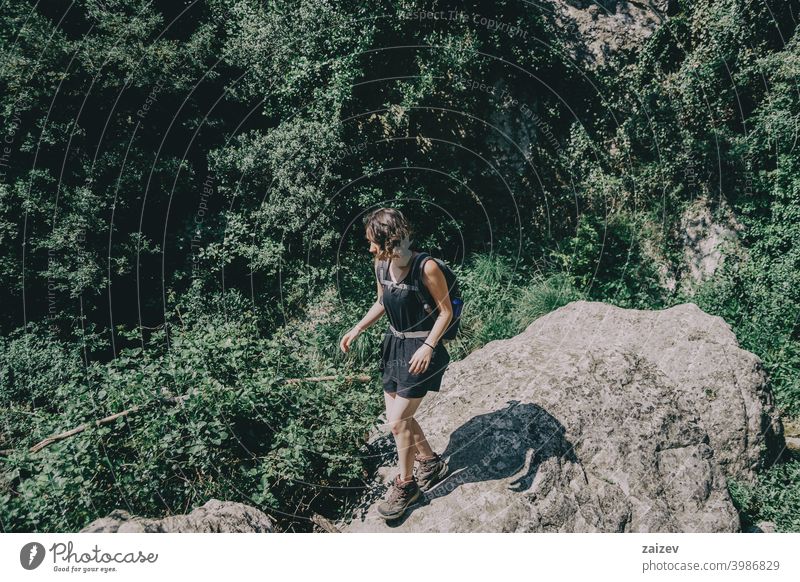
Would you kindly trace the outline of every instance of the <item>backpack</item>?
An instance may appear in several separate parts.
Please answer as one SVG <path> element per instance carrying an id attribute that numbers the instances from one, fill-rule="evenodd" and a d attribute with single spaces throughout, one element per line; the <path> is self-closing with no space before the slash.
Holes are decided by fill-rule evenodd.
<path id="1" fill-rule="evenodd" d="M 452 320 L 440 339 L 451 340 L 456 338 L 459 328 L 463 302 L 458 282 L 455 274 L 443 260 L 432 256 L 426 252 L 421 252 L 412 268 L 411 284 L 405 286 L 414 291 L 428 314 L 435 313 L 439 310 L 435 305 L 432 297 L 422 281 L 421 273 L 425 261 L 430 258 L 435 261 L 442 271 L 445 277 L 453 312 Z M 395 285 L 385 274 L 386 261 L 378 261 L 377 274 L 379 282 Z"/>

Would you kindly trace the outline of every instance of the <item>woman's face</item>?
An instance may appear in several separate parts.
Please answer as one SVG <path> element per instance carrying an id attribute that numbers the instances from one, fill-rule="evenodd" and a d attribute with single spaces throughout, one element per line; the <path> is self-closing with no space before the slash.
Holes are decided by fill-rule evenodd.
<path id="1" fill-rule="evenodd" d="M 366 239 L 370 242 L 369 251 L 375 257 L 380 250 L 380 249 L 379 245 L 373 241 L 369 239 Z"/>

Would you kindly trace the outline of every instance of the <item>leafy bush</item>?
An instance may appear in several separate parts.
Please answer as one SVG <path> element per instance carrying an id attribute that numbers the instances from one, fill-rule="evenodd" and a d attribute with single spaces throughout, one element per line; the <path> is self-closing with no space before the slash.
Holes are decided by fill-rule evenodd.
<path id="1" fill-rule="evenodd" d="M 352 225 L 375 204 L 399 206 L 414 219 L 420 245 L 467 258 L 459 271 L 466 300 L 461 337 L 449 349 L 456 360 L 489 341 L 518 334 L 537 317 L 579 297 L 650 310 L 688 299 L 731 323 L 742 345 L 763 357 L 781 410 L 800 415 L 800 150 L 796 146 L 800 41 L 795 29 L 800 2 L 681 1 L 639 50 L 610 59 L 586 78 L 564 57 L 567 39 L 547 8 L 524 2 L 469 1 L 440 6 L 493 17 L 528 33 L 522 36 L 465 21 L 420 21 L 406 16 L 431 7 L 420 0 L 315 2 L 308 0 L 209 0 L 186 9 L 173 1 L 122 0 L 106 3 L 85 0 L 64 15 L 60 3 L 11 2 L 0 16 L 2 134 L 13 138 L 0 181 L 0 304 L 16 307 L 0 311 L 0 446 L 14 451 L 0 460 L 0 524 L 5 531 L 70 531 L 120 505 L 143 516 L 183 512 L 215 495 L 261 506 L 295 528 L 312 511 L 339 505 L 333 486 L 358 481 L 365 466 L 362 436 L 383 406 L 379 390 L 338 380 L 287 385 L 285 377 L 375 375 L 381 326 L 363 335 L 346 356 L 338 351 L 338 340 L 374 300 L 374 285 Z M 745 228 L 720 270 L 694 293 L 663 288 L 660 274 L 684 269 L 680 214 L 697 199 L 725 198 Z M 795 492 L 798 471 L 787 465 L 767 473 L 751 495 L 753 515 L 779 512 L 779 487 Z M 140 404 L 146 408 L 30 454 L 25 448 L 50 435 Z M 798 529 L 783 513 L 780 527 Z M 186 396 L 178 405 L 157 401 Z"/>
<path id="2" fill-rule="evenodd" d="M 547 275 L 541 273 L 527 274 L 526 269 L 514 270 L 510 258 L 495 255 L 475 254 L 468 264 L 454 269 L 459 279 L 464 301 L 460 331 L 456 338 L 448 343 L 448 350 L 453 360 L 461 359 L 472 351 L 493 340 L 509 338 L 520 333 L 537 318 L 574 300 L 581 298 L 581 294 L 573 287 L 570 278 L 559 272 Z"/>
<path id="3" fill-rule="evenodd" d="M 109 364 L 92 363 L 84 369 L 74 350 L 65 345 L 58 357 L 67 361 L 58 384 L 65 407 L 35 409 L 42 421 L 16 422 L 12 397 L 24 389 L 44 395 L 49 378 L 15 377 L 15 382 L 4 383 L 3 408 L 8 425 L 27 429 L 9 432 L 12 451 L 4 460 L 5 486 L 2 490 L 0 520 L 5 531 L 74 531 L 121 505 L 136 515 L 155 516 L 185 512 L 213 497 L 244 502 L 260 508 L 287 524 L 295 513 L 303 515 L 321 507 L 330 510 L 332 488 L 360 483 L 365 466 L 365 438 L 384 403 L 374 388 L 341 380 L 309 383 L 286 383 L 287 371 L 302 368 L 302 354 L 282 351 L 278 342 L 259 338 L 255 317 L 235 295 L 217 315 L 206 315 L 184 304 L 180 321 L 172 321 L 153 334 L 144 348 L 126 348 Z M 32 454 L 26 449 L 47 436 L 135 406 L 144 407 L 107 425 L 93 427 Z M 51 357 L 59 344 L 39 341 L 39 351 L 27 354 L 19 344 L 37 340 L 19 338 L 10 341 L 4 350 L 5 374 L 35 358 Z M 166 404 L 159 398 L 183 398 L 176 404 Z"/>
<path id="4" fill-rule="evenodd" d="M 608 217 L 606 221 L 599 217 L 589 214 L 581 217 L 574 236 L 561 244 L 561 249 L 553 251 L 553 260 L 559 264 L 574 286 L 584 292 L 589 299 L 609 302 L 626 308 L 658 308 L 663 304 L 665 292 L 661 285 L 654 263 L 645 256 L 641 247 L 641 240 L 636 221 L 625 214 L 616 214 Z"/>
<path id="5" fill-rule="evenodd" d="M 778 532 L 796 532 L 800 530 L 800 460 L 794 459 L 774 466 L 760 474 L 756 483 L 752 485 L 730 480 L 728 484 L 735 505 L 741 516 L 744 529 L 763 521 L 769 521 L 774 523 Z"/>

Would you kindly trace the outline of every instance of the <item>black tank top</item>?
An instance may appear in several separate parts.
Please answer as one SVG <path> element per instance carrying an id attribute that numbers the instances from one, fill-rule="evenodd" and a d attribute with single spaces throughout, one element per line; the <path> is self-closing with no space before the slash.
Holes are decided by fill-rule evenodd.
<path id="1" fill-rule="evenodd" d="M 392 281 L 389 272 L 388 261 L 380 261 L 376 267 L 376 275 L 383 288 L 382 304 L 383 304 L 390 323 L 398 331 L 403 332 L 431 330 L 436 320 L 436 315 L 427 313 L 412 286 L 415 269 L 422 269 L 421 263 L 422 253 L 418 253 L 411 261 L 412 265 L 404 279 L 396 284 Z M 423 285 L 421 273 L 417 277 L 418 285 Z M 383 269 L 384 281 L 380 280 L 381 265 Z"/>

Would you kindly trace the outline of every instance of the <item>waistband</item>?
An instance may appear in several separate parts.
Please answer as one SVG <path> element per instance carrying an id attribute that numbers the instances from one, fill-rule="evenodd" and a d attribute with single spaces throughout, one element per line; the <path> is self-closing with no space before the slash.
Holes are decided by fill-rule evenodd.
<path id="1" fill-rule="evenodd" d="M 389 332 L 398 337 L 402 339 L 407 338 L 415 338 L 426 337 L 430 334 L 430 330 L 417 331 L 407 332 L 400 332 L 395 329 L 390 323 L 389 325 Z"/>

